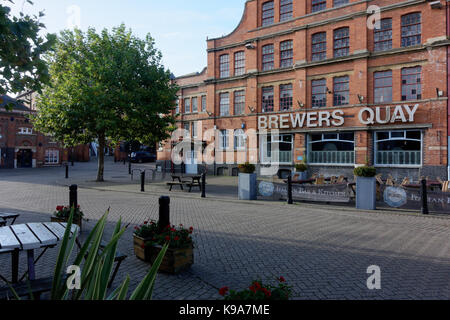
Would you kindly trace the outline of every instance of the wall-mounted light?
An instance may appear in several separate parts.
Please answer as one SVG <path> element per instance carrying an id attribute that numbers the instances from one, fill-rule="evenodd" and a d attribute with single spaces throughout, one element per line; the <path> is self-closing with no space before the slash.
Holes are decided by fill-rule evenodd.
<path id="1" fill-rule="evenodd" d="M 361 104 L 362 102 L 363 104 L 365 97 L 359 94 L 358 93 L 358 98 Z"/>
<path id="2" fill-rule="evenodd" d="M 443 91 L 438 88 L 436 88 L 437 97 L 440 98 L 438 97 L 443 97 L 444 95 L 444 91 Z"/>
<path id="3" fill-rule="evenodd" d="M 434 9 L 442 9 L 443 7 L 443 5 L 442 5 L 440 0 L 436 0 L 438 1 L 431 1 L 430 4 L 431 8 Z"/>
<path id="4" fill-rule="evenodd" d="M 255 108 L 250 106 L 248 107 L 251 112 L 254 113 L 255 112 Z"/>
<path id="5" fill-rule="evenodd" d="M 332 91 L 328 89 L 330 88 L 326 87 L 326 90 L 328 94 L 332 94 Z"/>
<path id="6" fill-rule="evenodd" d="M 246 125 L 244 121 L 241 125 L 241 129 L 245 129 L 246 127 Z"/>
<path id="7" fill-rule="evenodd" d="M 304 104 L 302 101 L 298 101 L 298 104 L 299 108 L 304 108 L 305 105 Z"/>
<path id="8" fill-rule="evenodd" d="M 251 49 L 255 49 L 256 48 L 254 44 L 252 43 L 248 43 L 244 46 L 248 49 L 251 50 Z"/>
<path id="9" fill-rule="evenodd" d="M 207 112 L 208 116 L 211 117 L 214 115 L 214 114 L 208 111 Z"/>

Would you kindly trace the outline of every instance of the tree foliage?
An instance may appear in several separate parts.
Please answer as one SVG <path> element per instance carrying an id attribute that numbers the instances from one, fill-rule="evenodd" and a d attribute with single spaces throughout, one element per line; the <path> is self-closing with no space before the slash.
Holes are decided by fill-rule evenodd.
<path id="1" fill-rule="evenodd" d="M 38 112 L 33 121 L 39 131 L 53 135 L 54 139 L 61 141 L 67 146 L 88 143 L 98 139 L 99 145 L 99 172 L 97 180 L 103 181 L 103 174 L 100 170 L 106 140 L 114 144 L 119 142 L 136 140 L 144 144 L 152 144 L 167 139 L 174 126 L 174 120 L 170 113 L 175 104 L 177 88 L 171 81 L 171 74 L 161 63 L 161 54 L 150 34 L 143 40 L 136 37 L 122 25 L 109 32 L 106 28 L 99 35 L 92 27 L 85 33 L 79 30 L 62 32 L 58 38 L 54 51 L 49 57 L 51 81 L 49 86 L 45 87 L 42 95 L 38 101 Z"/>
<path id="2" fill-rule="evenodd" d="M 43 84 L 49 82 L 49 75 L 47 65 L 42 55 L 51 50 L 53 44 L 55 43 L 56 35 L 52 34 L 48 34 L 44 37 L 39 35 L 40 31 L 46 26 L 38 20 L 45 15 L 41 11 L 38 16 L 32 16 L 21 13 L 18 17 L 11 15 L 11 9 L 8 5 L 15 3 L 11 0 L 0 0 L 0 95 L 10 93 L 18 93 L 31 90 L 40 92 Z M 26 2 L 32 4 L 31 0 Z"/>

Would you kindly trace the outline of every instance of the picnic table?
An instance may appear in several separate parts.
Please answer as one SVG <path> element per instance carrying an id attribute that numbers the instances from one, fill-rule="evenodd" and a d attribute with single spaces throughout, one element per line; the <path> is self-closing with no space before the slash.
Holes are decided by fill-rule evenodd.
<path id="1" fill-rule="evenodd" d="M 43 223 L 32 223 L 0 227 L 0 254 L 12 253 L 12 283 L 18 283 L 19 259 L 19 253 L 23 251 L 27 251 L 27 258 L 28 270 L 21 280 L 28 274 L 29 281 L 35 280 L 35 265 L 47 250 L 54 247 L 63 239 L 67 224 L 56 222 L 47 222 Z M 78 236 L 79 232 L 79 227 L 73 224 L 71 231 L 72 235 Z M 35 261 L 34 259 L 36 249 L 45 249 Z"/>
<path id="2" fill-rule="evenodd" d="M 191 192 L 193 186 L 194 187 L 199 187 L 200 191 L 202 191 L 201 178 L 203 177 L 200 175 L 171 175 L 172 181 L 167 183 L 170 187 L 169 191 L 171 191 L 174 185 L 179 185 L 182 191 L 183 189 L 183 185 L 187 185 L 189 188 L 189 192 Z"/>
<path id="3" fill-rule="evenodd" d="M 11 225 L 15 223 L 16 220 L 19 216 L 19 214 L 13 213 L 0 213 L 0 227 L 5 226 L 6 226 L 8 220 L 12 220 L 11 223 Z"/>

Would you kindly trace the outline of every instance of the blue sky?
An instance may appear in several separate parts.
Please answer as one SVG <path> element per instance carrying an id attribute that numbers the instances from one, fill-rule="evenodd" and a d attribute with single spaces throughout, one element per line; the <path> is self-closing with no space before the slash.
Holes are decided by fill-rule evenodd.
<path id="1" fill-rule="evenodd" d="M 98 30 L 119 25 L 123 22 L 138 36 L 142 38 L 149 32 L 156 41 L 156 46 L 163 52 L 163 64 L 177 76 L 202 70 L 207 65 L 206 46 L 206 38 L 218 37 L 230 33 L 238 24 L 242 16 L 244 9 L 245 0 L 196 0 L 192 1 L 182 0 L 125 0 L 33 0 L 35 5 L 24 4 L 24 0 L 14 0 L 14 13 L 22 9 L 26 13 L 35 13 L 44 10 L 46 15 L 42 20 L 49 32 L 58 32 L 68 27 L 71 21 L 75 21 L 73 12 L 67 11 L 73 6 L 77 6 L 80 10 L 80 19 L 81 29 L 86 31 L 87 27 L 94 27 Z"/>

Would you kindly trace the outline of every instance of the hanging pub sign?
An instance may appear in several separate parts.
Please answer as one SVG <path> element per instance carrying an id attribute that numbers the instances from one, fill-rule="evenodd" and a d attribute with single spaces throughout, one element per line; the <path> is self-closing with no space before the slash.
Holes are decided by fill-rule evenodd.
<path id="1" fill-rule="evenodd" d="M 350 196 L 347 184 L 308 185 L 300 185 L 292 184 L 292 190 L 293 200 L 303 201 L 324 202 L 329 202 L 350 203 Z M 258 181 L 258 199 L 265 200 L 287 200 L 287 184 L 269 182 L 267 181 Z"/>
<path id="2" fill-rule="evenodd" d="M 344 110 L 339 109 L 332 111 L 319 111 L 299 113 L 294 113 L 278 115 L 264 115 L 258 117 L 258 130 L 273 129 L 317 128 L 330 127 L 340 127 L 344 125 L 346 116 Z M 368 125 L 396 123 L 398 122 L 405 123 L 413 123 L 415 120 L 415 115 L 420 105 L 417 104 L 413 106 L 404 105 L 371 108 L 367 107 L 361 109 L 358 114 L 358 120 L 361 125 Z"/>

